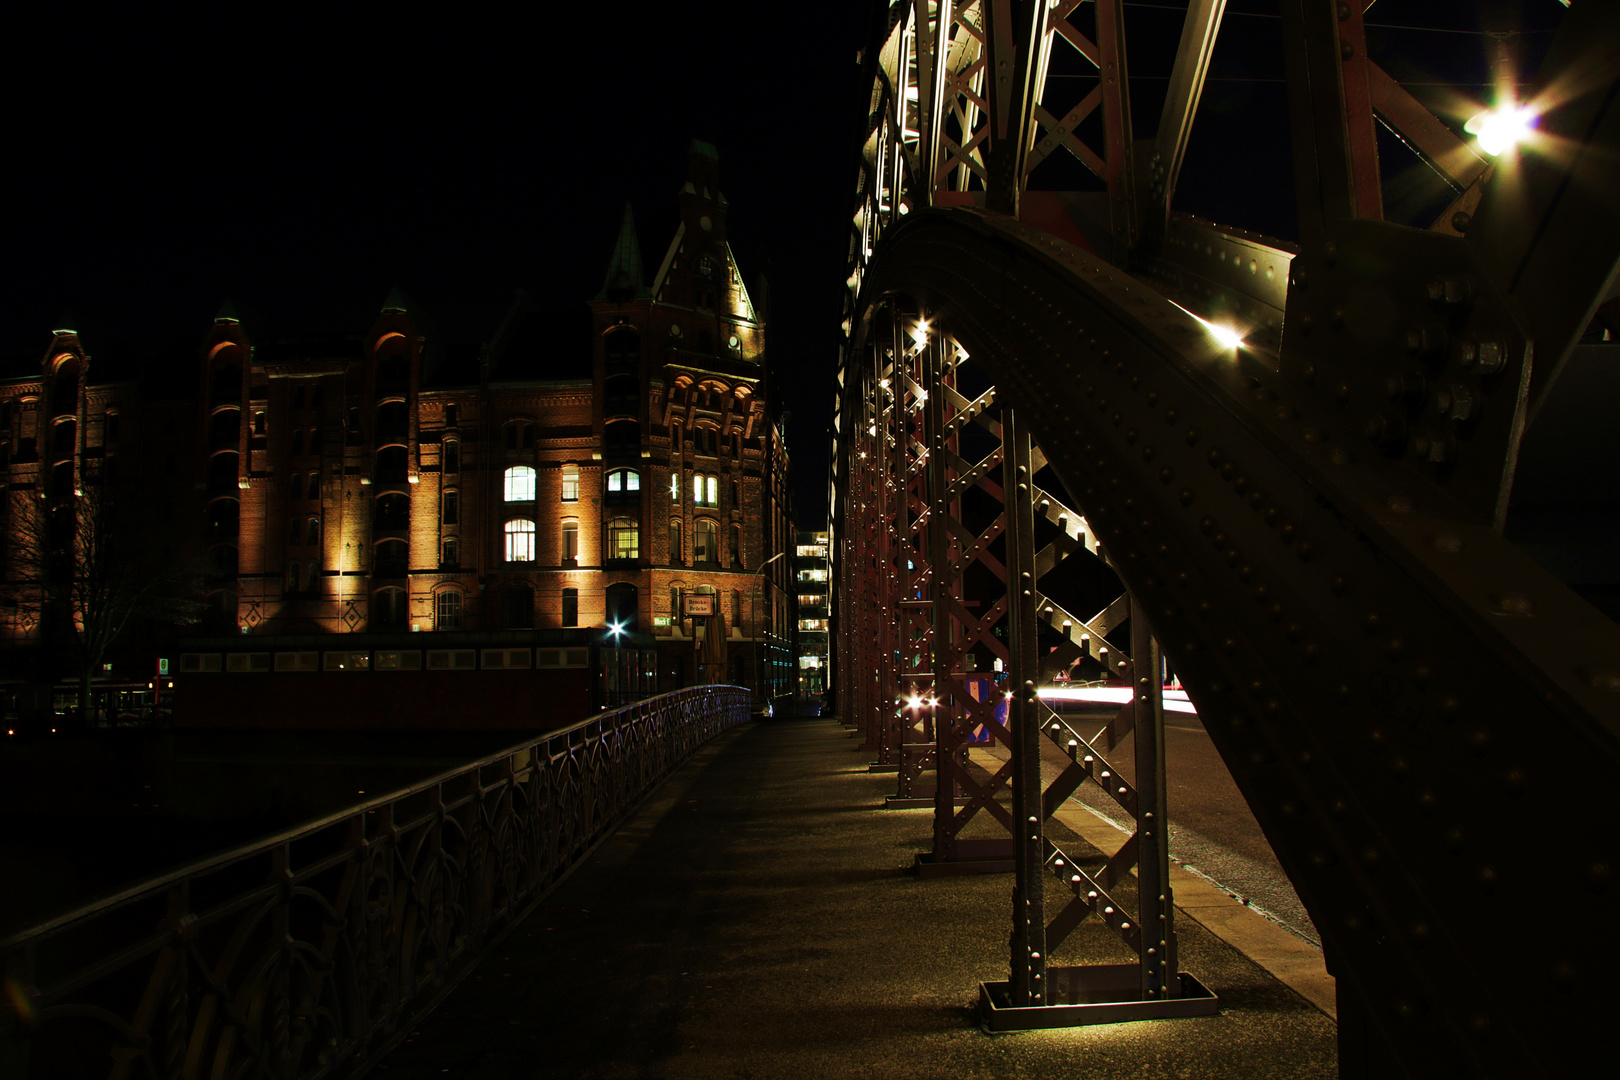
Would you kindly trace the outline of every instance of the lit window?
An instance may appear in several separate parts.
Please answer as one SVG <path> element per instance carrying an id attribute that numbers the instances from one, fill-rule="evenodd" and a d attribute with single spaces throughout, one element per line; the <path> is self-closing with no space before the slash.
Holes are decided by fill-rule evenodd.
<path id="1" fill-rule="evenodd" d="M 621 517 L 610 520 L 608 528 L 608 559 L 635 559 L 639 557 L 639 536 L 637 524 L 633 519 Z"/>
<path id="2" fill-rule="evenodd" d="M 679 472 L 672 474 L 670 480 L 670 491 L 672 502 L 678 503 L 680 499 L 681 480 Z"/>
<path id="3" fill-rule="evenodd" d="M 579 469 L 577 465 L 568 464 L 563 467 L 562 476 L 561 501 L 577 501 L 579 486 Z"/>
<path id="4" fill-rule="evenodd" d="M 531 466 L 519 465 L 508 468 L 505 472 L 505 498 L 506 502 L 531 501 L 535 500 L 536 484 L 536 472 Z"/>
<path id="5" fill-rule="evenodd" d="M 563 521 L 561 536 L 561 558 L 565 561 L 573 561 L 578 559 L 578 522 L 573 520 Z"/>
<path id="6" fill-rule="evenodd" d="M 639 473 L 633 470 L 617 469 L 609 472 L 607 478 L 607 489 L 609 493 L 631 492 L 639 490 Z"/>
<path id="7" fill-rule="evenodd" d="M 532 562 L 535 558 L 535 521 L 527 519 L 513 519 L 505 523 L 505 557 L 507 562 Z"/>
<path id="8" fill-rule="evenodd" d="M 461 622 L 462 594 L 454 590 L 446 590 L 437 594 L 436 603 L 436 618 L 435 625 L 437 630 L 460 630 Z"/>
<path id="9" fill-rule="evenodd" d="M 718 477 L 695 474 L 693 478 L 693 490 L 694 504 L 699 506 L 714 507 L 718 506 Z"/>

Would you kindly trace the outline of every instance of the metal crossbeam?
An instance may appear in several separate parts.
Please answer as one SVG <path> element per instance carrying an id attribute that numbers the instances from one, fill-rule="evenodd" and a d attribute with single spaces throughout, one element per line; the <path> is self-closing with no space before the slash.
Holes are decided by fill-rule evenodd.
<path id="1" fill-rule="evenodd" d="M 1301 241 L 1298 246 L 1171 214 L 1170 202 L 1222 15 L 1219 2 L 1190 4 L 1158 133 L 1139 147 L 1131 134 L 1120 4 L 1099 2 L 1093 39 L 1075 30 L 1074 3 L 897 4 L 880 47 L 869 50 L 874 116 L 852 233 L 843 386 L 857 385 L 892 312 L 923 313 L 991 387 L 945 393 L 937 432 L 994 436 L 993 455 L 918 440 L 939 480 L 916 510 L 927 517 L 932 588 L 959 574 L 964 587 L 932 610 L 935 648 L 1000 641 L 1015 694 L 995 741 L 1008 745 L 1013 851 L 1020 866 L 1006 1007 L 1051 1016 L 1061 994 L 1117 994 L 1128 1010 L 1174 981 L 1143 976 L 1145 963 L 1082 975 L 1032 964 L 1094 912 L 1141 945 L 1162 912 L 1115 904 L 1129 866 L 1143 889 L 1158 871 L 1145 846 L 1162 785 L 1140 762 L 1127 785 L 1108 758 L 1128 735 L 1141 753 L 1158 709 L 1142 696 L 1087 739 L 1048 717 L 1024 686 L 1089 654 L 1135 682 L 1158 682 L 1144 618 L 1132 618 L 1130 654 L 1107 643 L 1126 613 L 1149 613 L 1205 724 L 1322 933 L 1339 989 L 1342 1076 L 1562 1076 L 1598 1054 L 1604 971 L 1620 958 L 1603 909 L 1620 851 L 1607 833 L 1539 830 L 1519 808 L 1541 796 L 1591 818 L 1620 764 L 1620 630 L 1502 538 L 1521 438 L 1620 273 L 1620 226 L 1607 204 L 1620 184 L 1619 14 L 1605 4 L 1574 5 L 1541 68 L 1539 141 L 1488 164 L 1368 56 L 1358 4 L 1286 0 L 1283 11 Z M 1019 220 L 1030 177 L 1062 147 L 1108 182 L 1095 257 Z M 1138 840 L 1094 866 L 1046 843 L 1048 805 L 1107 771 L 1112 791 L 1141 813 Z M 1375 116 L 1460 192 L 1429 231 L 1384 223 Z M 1091 617 L 1037 581 L 1100 539 L 1131 595 Z M 1550 948 L 1498 949 L 1523 897 L 1550 892 L 1571 931 Z M 1045 76 L 1055 49 L 1074 50 L 1105 77 L 1096 91 L 1047 109 Z M 1069 762 L 1035 801 L 1029 716 Z M 1078 886 L 1048 920 L 1027 871 L 1039 865 Z M 994 494 L 1005 504 L 995 527 L 939 504 Z M 969 816 L 983 813 L 990 781 L 963 771 Z M 1214 343 L 1210 320 L 1247 327 L 1242 350 Z M 840 530 L 879 520 L 839 493 Z M 963 730 L 988 712 L 977 700 L 934 729 Z M 1076 142 L 1074 123 L 1102 114 L 1103 144 Z M 968 607 L 992 565 L 1007 594 Z M 842 476 L 855 442 L 839 439 Z"/>

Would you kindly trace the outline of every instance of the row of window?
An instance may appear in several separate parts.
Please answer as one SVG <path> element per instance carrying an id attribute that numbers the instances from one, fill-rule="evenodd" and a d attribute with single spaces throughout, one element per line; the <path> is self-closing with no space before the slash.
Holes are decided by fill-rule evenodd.
<path id="1" fill-rule="evenodd" d="M 417 671 L 528 670 L 532 668 L 587 668 L 590 654 L 586 648 L 532 648 L 528 647 L 442 650 L 315 651 L 212 653 L 184 653 L 178 660 L 181 674 L 236 673 L 343 671 Z"/>

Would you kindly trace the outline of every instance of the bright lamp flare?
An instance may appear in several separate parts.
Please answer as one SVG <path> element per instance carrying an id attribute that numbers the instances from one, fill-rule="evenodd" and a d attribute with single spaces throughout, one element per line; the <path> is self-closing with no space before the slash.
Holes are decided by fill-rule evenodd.
<path id="1" fill-rule="evenodd" d="M 1199 316 L 1171 300 L 1171 304 L 1190 316 L 1203 326 L 1206 331 L 1222 349 L 1233 350 L 1243 347 L 1245 343 L 1242 333 L 1233 327 L 1214 323 Z"/>
<path id="2" fill-rule="evenodd" d="M 1465 131 L 1476 136 L 1479 147 L 1483 152 L 1491 156 L 1497 156 L 1527 137 L 1537 118 L 1534 112 L 1527 106 L 1518 105 L 1504 107 L 1477 114 L 1466 122 Z"/>
<path id="3" fill-rule="evenodd" d="M 1213 323 L 1207 323 L 1206 327 L 1211 336 L 1224 348 L 1231 349 L 1236 349 L 1244 346 L 1244 339 L 1241 333 L 1230 327 Z"/>
<path id="4" fill-rule="evenodd" d="M 913 694 L 907 697 L 906 704 L 908 708 L 914 710 L 919 708 L 923 705 L 923 700 L 920 695 Z"/>

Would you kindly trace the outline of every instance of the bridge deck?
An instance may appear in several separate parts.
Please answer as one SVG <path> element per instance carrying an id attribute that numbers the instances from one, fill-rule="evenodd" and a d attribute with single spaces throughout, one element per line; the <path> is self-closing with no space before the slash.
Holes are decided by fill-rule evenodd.
<path id="1" fill-rule="evenodd" d="M 921 880 L 907 869 L 928 843 L 928 810 L 879 810 L 894 777 L 865 771 L 867 758 L 833 721 L 805 719 L 749 725 L 719 738 L 674 775 L 403 1044 L 369 1074 L 375 1077 L 831 1077 L 899 1078 L 1220 1076 L 1336 1077 L 1335 1025 L 1323 1013 L 1192 919 L 1180 919 L 1183 966 L 1220 994 L 1224 1008 L 1220 1017 L 993 1036 L 978 1031 L 970 1011 L 980 981 L 1006 978 L 1010 874 Z M 1061 964 L 1089 959 L 1072 952 Z"/>

